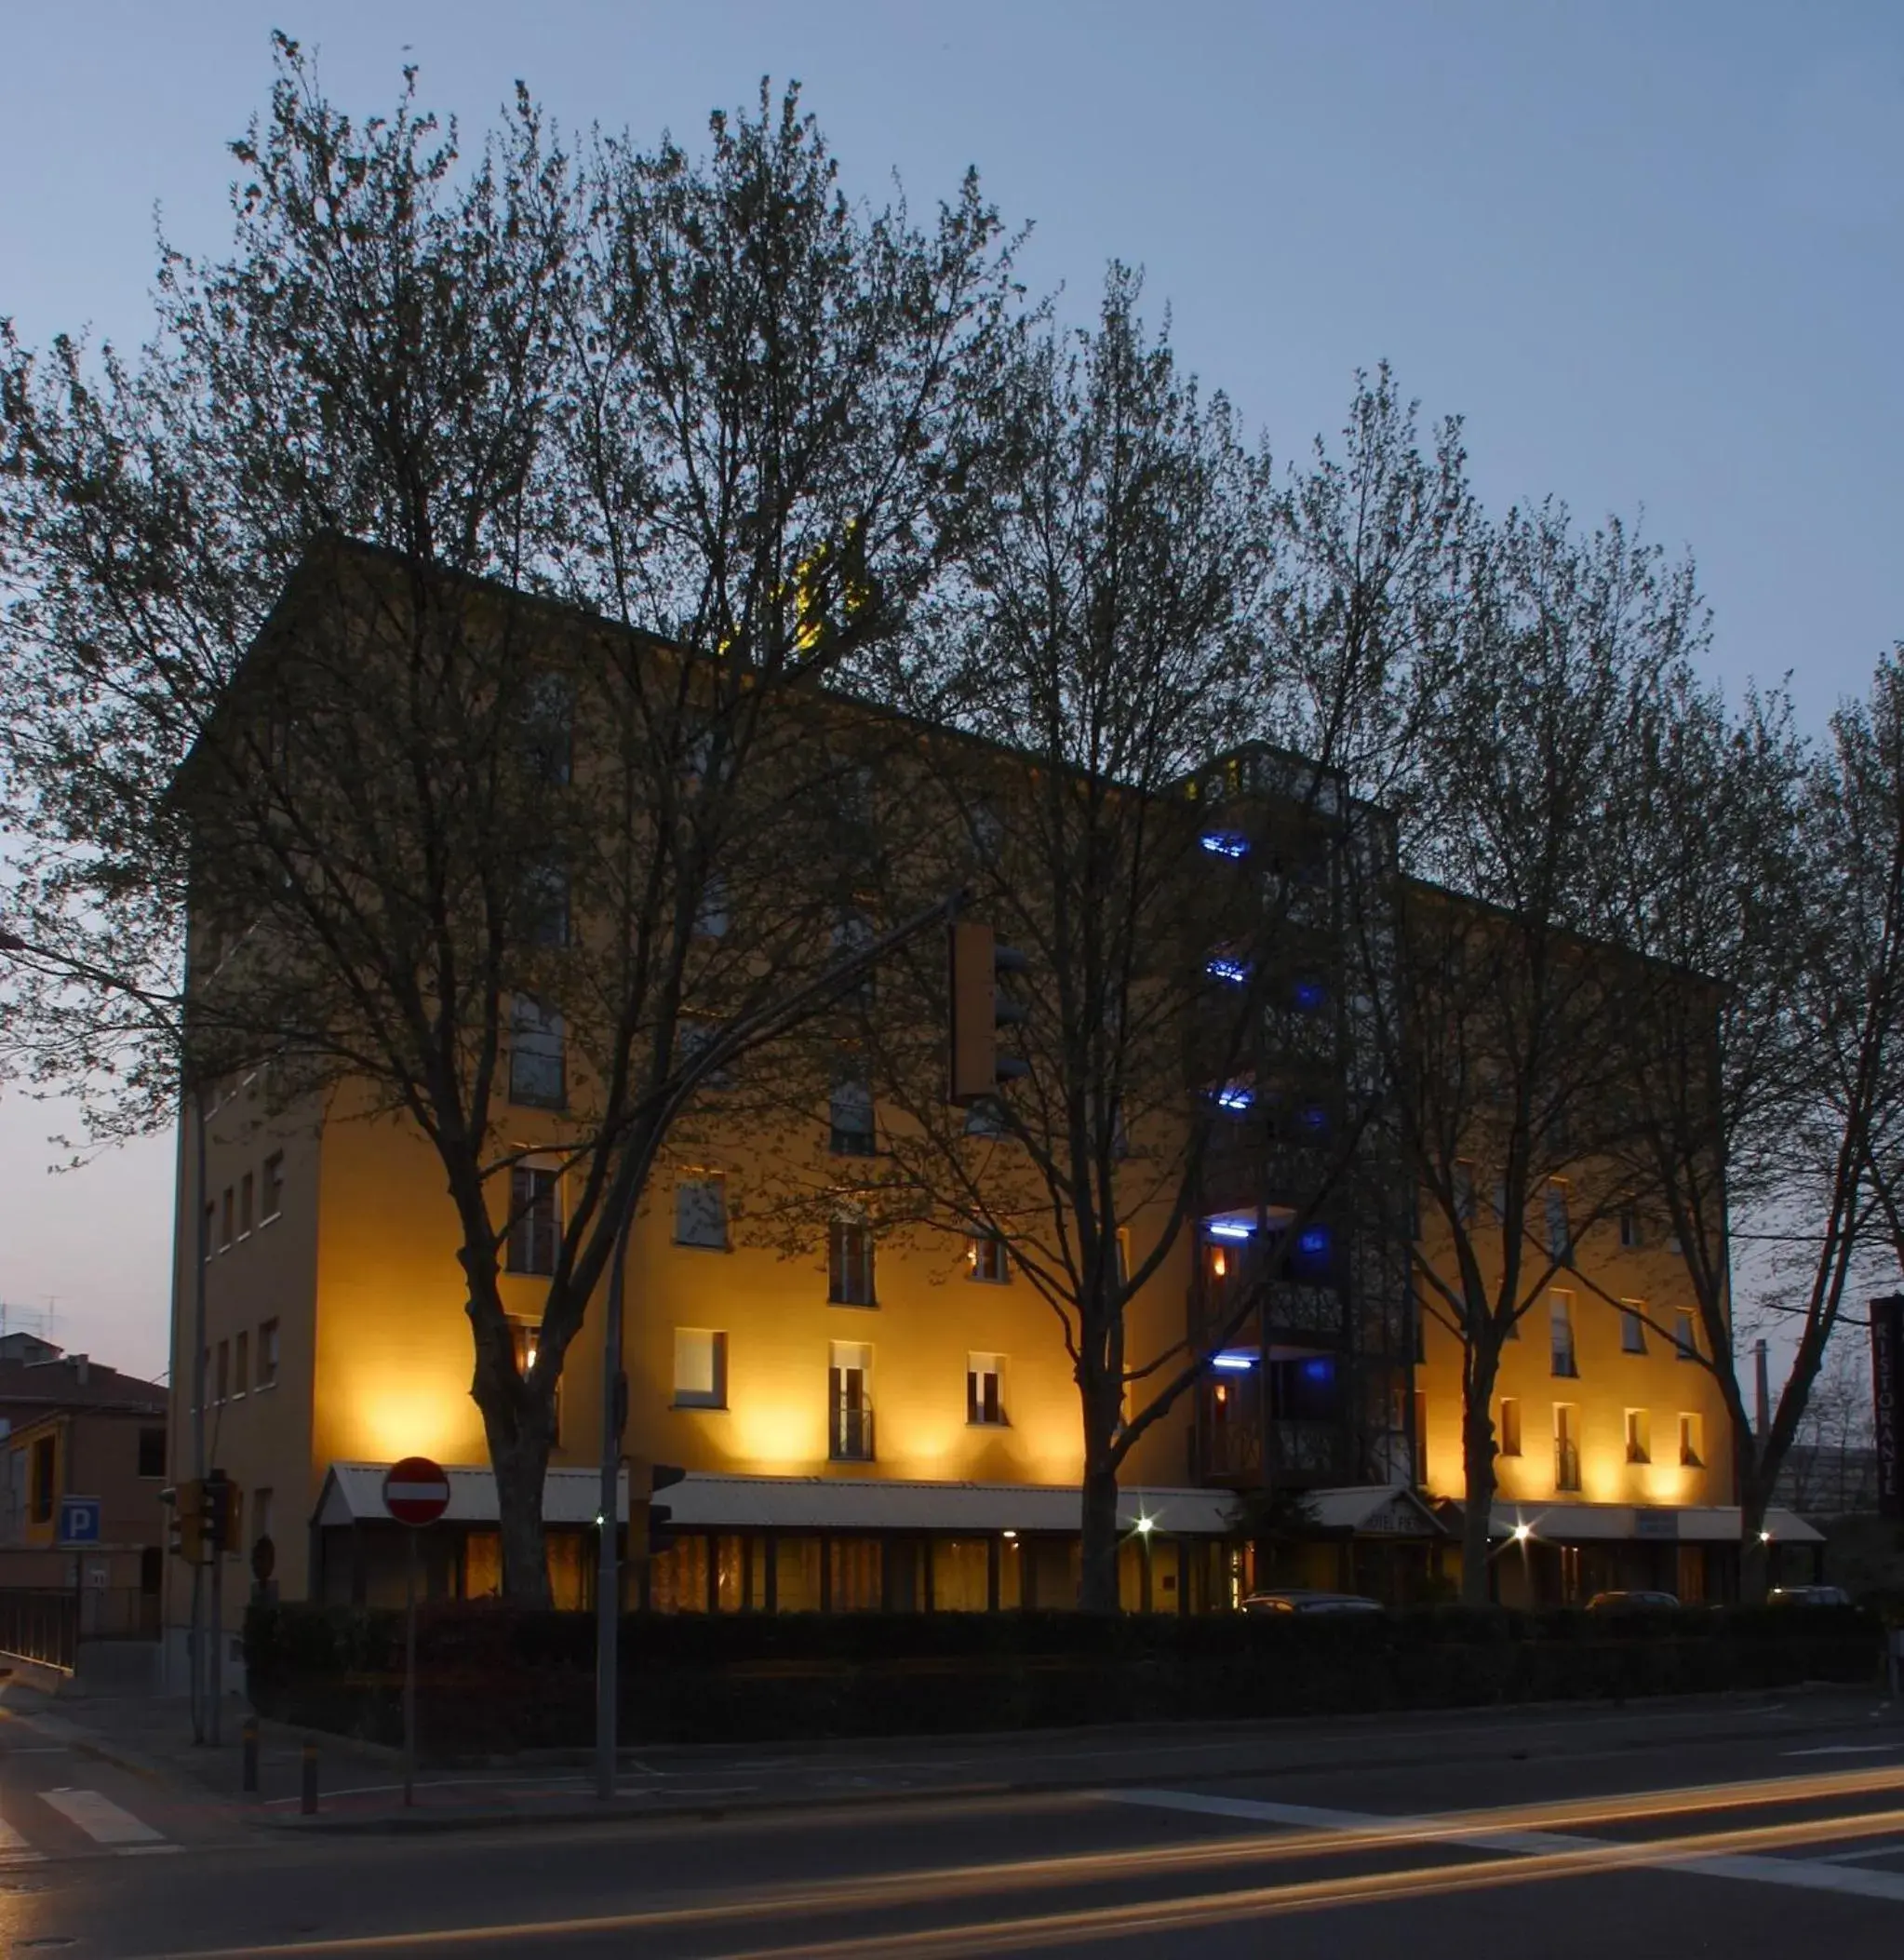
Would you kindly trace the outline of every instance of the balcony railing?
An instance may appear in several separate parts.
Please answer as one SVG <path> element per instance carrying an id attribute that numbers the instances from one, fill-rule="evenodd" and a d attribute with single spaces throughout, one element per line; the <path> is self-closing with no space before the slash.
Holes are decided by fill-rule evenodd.
<path id="1" fill-rule="evenodd" d="M 874 1413 L 870 1405 L 838 1403 L 833 1408 L 831 1421 L 830 1456 L 835 1460 L 869 1461 L 874 1459 Z"/>

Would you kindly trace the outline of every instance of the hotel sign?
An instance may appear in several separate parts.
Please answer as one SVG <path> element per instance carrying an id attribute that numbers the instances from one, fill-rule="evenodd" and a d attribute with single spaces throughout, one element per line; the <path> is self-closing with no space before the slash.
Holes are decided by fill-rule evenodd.
<path id="1" fill-rule="evenodd" d="M 1904 1295 L 1874 1298 L 1870 1304 L 1873 1395 L 1879 1510 L 1887 1517 L 1904 1518 Z"/>

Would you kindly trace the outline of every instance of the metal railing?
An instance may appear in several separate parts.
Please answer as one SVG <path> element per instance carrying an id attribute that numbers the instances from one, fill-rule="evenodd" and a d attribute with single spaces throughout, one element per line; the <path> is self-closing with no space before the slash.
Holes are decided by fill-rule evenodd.
<path id="1" fill-rule="evenodd" d="M 832 1414 L 830 1456 L 836 1460 L 872 1460 L 874 1457 L 874 1434 L 873 1411 L 869 1405 L 843 1403 L 835 1404 Z"/>
<path id="2" fill-rule="evenodd" d="M 72 1591 L 40 1591 L 0 1589 L 0 1653 L 70 1672 L 74 1668 L 78 1635 L 78 1600 Z"/>

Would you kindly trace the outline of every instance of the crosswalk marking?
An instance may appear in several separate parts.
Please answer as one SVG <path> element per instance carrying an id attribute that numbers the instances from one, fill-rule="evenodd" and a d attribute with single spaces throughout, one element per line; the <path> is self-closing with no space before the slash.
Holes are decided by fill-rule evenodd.
<path id="1" fill-rule="evenodd" d="M 163 1834 L 96 1791 L 80 1788 L 63 1788 L 40 1792 L 43 1800 L 99 1844 L 114 1846 L 144 1846 L 163 1841 Z"/>
<path id="2" fill-rule="evenodd" d="M 20 1832 L 4 1819 L 0 1819 L 0 1866 L 44 1861 L 44 1854 L 31 1847 Z"/>

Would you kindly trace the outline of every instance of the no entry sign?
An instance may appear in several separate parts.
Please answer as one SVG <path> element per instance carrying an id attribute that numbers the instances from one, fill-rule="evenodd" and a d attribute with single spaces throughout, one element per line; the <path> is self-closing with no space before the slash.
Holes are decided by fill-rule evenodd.
<path id="1" fill-rule="evenodd" d="M 411 1456 L 394 1464 L 385 1474 L 382 1485 L 382 1497 L 389 1515 L 397 1522 L 413 1527 L 430 1524 L 441 1517 L 447 1508 L 450 1494 L 447 1472 L 432 1459 Z"/>

